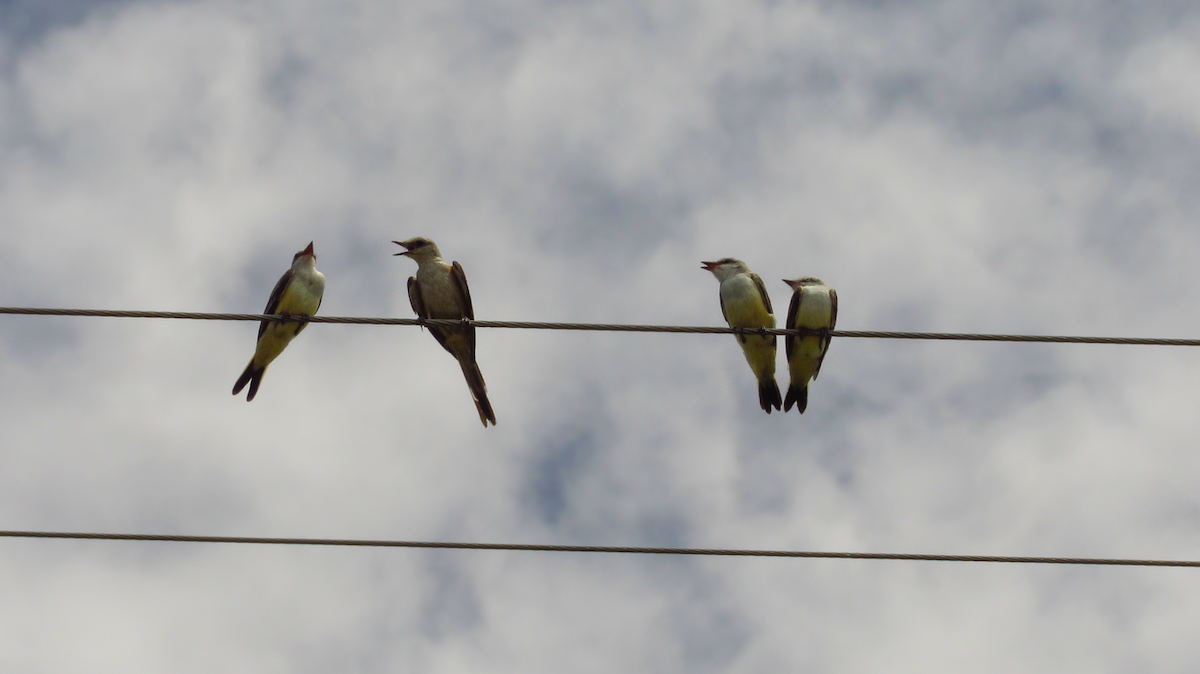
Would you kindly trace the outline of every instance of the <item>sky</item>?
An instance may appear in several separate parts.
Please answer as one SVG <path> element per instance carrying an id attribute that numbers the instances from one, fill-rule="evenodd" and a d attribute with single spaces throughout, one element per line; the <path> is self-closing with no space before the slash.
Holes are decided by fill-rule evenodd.
<path id="1" fill-rule="evenodd" d="M 763 277 L 781 319 L 791 294 L 780 279 L 816 275 L 839 291 L 839 329 L 1197 337 L 1200 276 L 1200 12 L 1189 2 L 573 0 L 247 1 L 0 1 L 0 306 L 257 313 L 294 254 L 312 240 L 327 283 L 322 315 L 412 317 L 404 285 L 416 267 L 390 241 L 426 235 L 466 270 L 478 319 L 721 325 L 716 281 L 699 262 L 737 256 Z M 456 362 L 417 327 L 312 324 L 269 369 L 253 403 L 228 393 L 254 349 L 255 323 L 0 316 L 0 529 L 958 554 L 1200 559 L 1199 357 L 1190 348 L 834 340 L 804 415 L 761 413 L 752 374 L 730 336 L 479 330 L 477 354 L 499 424 L 482 428 Z M 827 560 L 707 558 L 3 539 L 0 552 L 0 670 L 16 672 L 661 672 L 1196 671 L 1200 578 L 1195 570 Z"/>

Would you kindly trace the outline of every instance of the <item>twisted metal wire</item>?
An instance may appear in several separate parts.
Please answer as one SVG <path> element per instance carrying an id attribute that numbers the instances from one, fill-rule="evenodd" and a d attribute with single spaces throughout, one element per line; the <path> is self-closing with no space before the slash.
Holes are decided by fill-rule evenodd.
<path id="1" fill-rule="evenodd" d="M 442 326 L 469 325 L 479 328 L 666 333 L 791 335 L 806 335 L 821 334 L 819 330 L 797 329 L 619 324 L 606 324 L 438 319 L 319 316 L 292 316 L 272 314 L 253 314 L 34 308 L 0 307 L 0 314 L 25 315 L 143 318 L 241 321 L 284 320 L 315 323 L 422 326 Z M 1200 339 L 1105 337 L 952 333 L 835 330 L 829 332 L 830 337 L 887 339 L 1064 343 L 1177 346 L 1200 346 Z"/>
<path id="2" fill-rule="evenodd" d="M 252 537 L 60 532 L 26 531 L 0 531 L 0 538 L 69 539 L 132 541 L 281 545 L 373 547 L 592 553 L 796 558 L 958 562 L 1157 567 L 1200 567 L 1200 561 L 1104 558 L 967 555 L 800 551 L 769 550 L 560 545 L 438 542 L 386 540 Z"/>

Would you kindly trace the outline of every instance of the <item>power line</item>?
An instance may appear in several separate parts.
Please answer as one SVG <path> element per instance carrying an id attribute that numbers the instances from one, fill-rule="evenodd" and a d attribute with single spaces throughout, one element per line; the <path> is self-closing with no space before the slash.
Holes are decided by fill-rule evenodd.
<path id="1" fill-rule="evenodd" d="M 386 540 L 293 538 L 94 533 L 23 531 L 0 531 L 0 538 L 72 539 L 128 541 L 283 545 L 373 547 L 554 552 L 756 557 L 910 561 L 969 562 L 1036 564 L 1162 567 L 1200 567 L 1200 561 L 1175 560 L 960 555 L 762 550 L 558 545 L 437 542 Z"/>
<path id="2" fill-rule="evenodd" d="M 257 314 L 106 310 L 0 307 L 0 314 L 93 317 L 108 317 L 239 321 L 285 320 L 315 323 L 417 326 L 445 326 L 468 325 L 479 328 L 666 333 L 799 335 L 818 333 L 810 330 L 691 326 L 570 323 L 477 320 L 316 316 L 310 317 Z M 836 330 L 829 333 L 831 337 L 922 340 L 1064 343 L 1177 346 L 1200 346 L 1200 339 L 1101 337 L 1073 336 L 873 331 L 854 331 Z"/>

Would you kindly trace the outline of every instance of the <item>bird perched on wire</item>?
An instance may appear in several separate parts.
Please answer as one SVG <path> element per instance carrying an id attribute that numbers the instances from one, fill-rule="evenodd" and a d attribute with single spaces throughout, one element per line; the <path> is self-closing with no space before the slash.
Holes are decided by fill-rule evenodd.
<path id="1" fill-rule="evenodd" d="M 718 261 L 702 262 L 703 268 L 713 273 L 720 283 L 719 297 L 723 316 L 730 327 L 759 328 L 775 328 L 775 319 L 768 294 L 761 278 L 750 270 L 744 262 L 733 258 L 724 258 Z M 759 400 L 761 408 L 769 415 L 773 409 L 780 409 L 782 402 L 780 391 L 775 379 L 776 359 L 776 336 L 772 334 L 736 334 L 747 361 L 758 381 Z"/>
<path id="2" fill-rule="evenodd" d="M 783 279 L 794 291 L 790 304 L 786 324 L 786 328 L 812 331 L 808 334 L 785 336 L 785 348 L 789 366 L 790 382 L 783 408 L 786 413 L 795 404 L 802 415 L 807 407 L 809 381 L 816 378 L 830 344 L 830 332 L 835 328 L 838 306 L 837 293 L 815 277 L 805 277 L 794 280 Z"/>
<path id="3" fill-rule="evenodd" d="M 278 314 L 286 316 L 310 316 L 315 315 L 321 303 L 325 286 L 325 276 L 315 269 L 314 243 L 310 242 L 306 248 L 294 255 L 291 268 L 281 276 L 270 296 L 263 314 Z M 233 387 L 232 395 L 237 395 L 249 383 L 247 401 L 254 400 L 267 366 L 280 355 L 293 338 L 307 326 L 307 322 L 264 320 L 260 323 L 255 354 Z"/>
<path id="4" fill-rule="evenodd" d="M 408 278 L 408 294 L 413 311 L 422 319 L 474 319 L 474 312 L 464 272 L 459 262 L 445 263 L 435 243 L 426 238 L 418 237 L 403 241 L 392 241 L 407 250 L 394 254 L 411 258 L 419 264 L 416 276 Z M 496 424 L 494 412 L 487 396 L 486 385 L 476 361 L 475 327 L 465 324 L 461 326 L 426 326 L 441 345 L 458 360 L 483 425 Z"/>

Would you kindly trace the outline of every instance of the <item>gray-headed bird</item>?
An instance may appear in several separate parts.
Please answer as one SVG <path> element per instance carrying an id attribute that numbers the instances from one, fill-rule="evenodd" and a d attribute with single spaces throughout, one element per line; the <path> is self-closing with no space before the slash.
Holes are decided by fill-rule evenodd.
<path id="1" fill-rule="evenodd" d="M 835 328 L 838 306 L 837 293 L 815 277 L 804 277 L 794 280 L 782 280 L 795 290 L 789 308 L 786 325 L 787 329 L 798 329 L 812 331 L 816 334 L 792 335 L 785 336 L 785 346 L 789 366 L 790 382 L 784 403 L 784 411 L 788 412 L 793 404 L 797 406 L 799 413 L 803 414 L 807 407 L 809 381 L 816 378 L 830 344 L 830 333 Z"/>
<path id="2" fill-rule="evenodd" d="M 295 254 L 291 268 L 283 274 L 270 295 L 264 314 L 276 314 L 288 316 L 310 316 L 315 315 L 321 303 L 325 286 L 325 278 L 315 267 L 315 255 L 312 241 L 305 249 Z M 235 384 L 232 392 L 235 396 L 249 383 L 247 402 L 254 399 L 268 365 L 280 355 L 293 338 L 306 327 L 307 322 L 263 320 L 260 324 L 255 354 Z"/>
<path id="3" fill-rule="evenodd" d="M 703 268 L 713 273 L 720 283 L 719 295 L 723 316 L 730 327 L 759 328 L 775 328 L 775 319 L 768 294 L 761 278 L 749 270 L 745 263 L 732 257 L 712 262 L 702 262 Z M 735 334 L 736 338 L 741 345 L 746 359 L 758 381 L 760 407 L 769 415 L 773 409 L 780 409 L 782 402 L 780 391 L 775 379 L 777 339 L 775 335 Z"/>
<path id="4" fill-rule="evenodd" d="M 435 243 L 428 239 L 419 237 L 403 241 L 392 241 L 407 250 L 394 255 L 408 256 L 418 263 L 417 276 L 408 278 L 408 295 L 414 312 L 422 319 L 474 319 L 473 308 L 464 271 L 458 262 L 446 264 Z M 483 425 L 496 424 L 495 416 L 487 396 L 486 385 L 476 361 L 475 327 L 468 325 L 450 327 L 428 325 L 429 330 L 441 345 L 458 360 Z"/>

